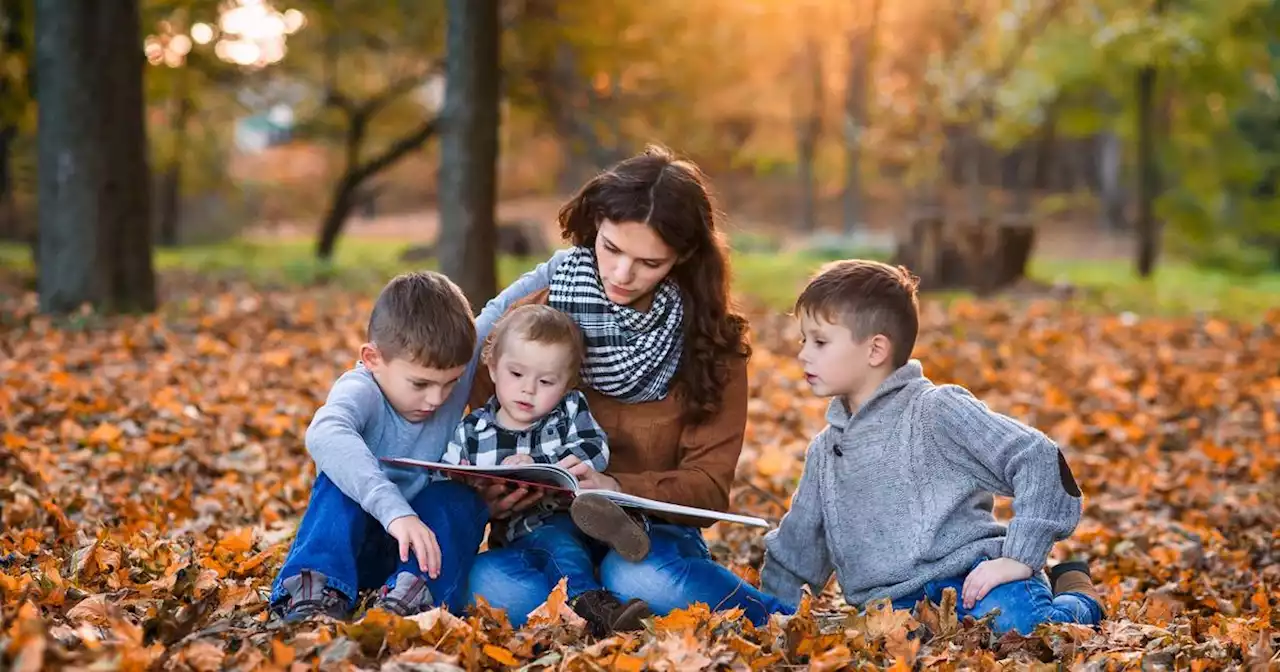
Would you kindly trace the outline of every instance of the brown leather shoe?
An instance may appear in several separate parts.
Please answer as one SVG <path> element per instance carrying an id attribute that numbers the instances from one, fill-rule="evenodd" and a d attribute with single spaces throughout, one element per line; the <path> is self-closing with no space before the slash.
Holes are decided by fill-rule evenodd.
<path id="1" fill-rule="evenodd" d="M 608 545 L 626 559 L 633 562 L 641 560 L 648 554 L 650 547 L 650 540 L 642 524 L 630 515 L 625 509 L 606 497 L 597 494 L 587 493 L 574 498 L 570 507 L 570 515 L 575 524 L 583 533 Z"/>
<path id="2" fill-rule="evenodd" d="M 1089 570 L 1087 562 L 1081 561 L 1071 561 L 1058 564 L 1049 570 L 1048 575 L 1054 596 L 1066 593 L 1075 593 L 1084 595 L 1093 599 L 1106 614 L 1101 595 L 1094 585 Z"/>
<path id="3" fill-rule="evenodd" d="M 600 589 L 585 592 L 575 597 L 570 603 L 571 608 L 586 621 L 591 634 L 598 638 L 608 636 L 614 632 L 639 630 L 643 628 L 642 619 L 653 615 L 646 602 L 638 599 L 632 599 L 623 604 L 612 592 Z"/>

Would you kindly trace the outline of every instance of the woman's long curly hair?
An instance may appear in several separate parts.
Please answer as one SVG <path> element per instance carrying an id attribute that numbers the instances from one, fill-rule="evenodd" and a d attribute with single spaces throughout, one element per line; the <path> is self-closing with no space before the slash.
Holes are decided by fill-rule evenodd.
<path id="1" fill-rule="evenodd" d="M 749 358 L 748 321 L 731 306 L 728 247 L 718 228 L 718 216 L 703 172 L 693 163 L 676 157 L 671 151 L 659 146 L 648 146 L 644 152 L 620 162 L 590 180 L 558 213 L 562 237 L 575 246 L 594 247 L 600 222 L 605 219 L 616 223 L 641 222 L 648 224 L 679 257 L 669 275 L 681 290 L 684 302 L 684 351 L 674 383 L 683 396 L 682 416 L 694 425 L 706 421 L 720 411 L 733 360 Z"/>

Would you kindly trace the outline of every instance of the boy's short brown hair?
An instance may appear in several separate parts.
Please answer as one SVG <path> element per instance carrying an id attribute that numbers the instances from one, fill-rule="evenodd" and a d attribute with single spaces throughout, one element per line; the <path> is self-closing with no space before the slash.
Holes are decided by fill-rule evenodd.
<path id="1" fill-rule="evenodd" d="M 430 270 L 399 274 L 385 286 L 377 298 L 368 323 L 367 336 L 387 361 L 399 358 L 430 368 L 447 369 L 467 365 L 474 351 L 477 334 L 474 320 L 469 303 L 460 288 L 445 275 Z"/>
<path id="2" fill-rule="evenodd" d="M 576 382 L 585 353 L 585 345 L 582 332 L 571 316 L 546 304 L 528 304 L 513 309 L 501 318 L 492 331 L 483 353 L 484 363 L 489 364 L 496 362 L 509 338 L 519 337 L 531 342 L 549 345 L 562 345 L 568 348 L 570 356 L 569 369 L 571 384 Z"/>
<path id="3" fill-rule="evenodd" d="M 855 340 L 862 341 L 876 334 L 884 334 L 892 344 L 894 367 L 900 367 L 910 359 L 919 330 L 918 279 L 904 266 L 893 266 L 879 261 L 854 259 L 831 262 L 821 267 L 796 300 L 793 312 L 797 316 L 804 312 L 834 322 L 843 322 L 851 331 Z"/>

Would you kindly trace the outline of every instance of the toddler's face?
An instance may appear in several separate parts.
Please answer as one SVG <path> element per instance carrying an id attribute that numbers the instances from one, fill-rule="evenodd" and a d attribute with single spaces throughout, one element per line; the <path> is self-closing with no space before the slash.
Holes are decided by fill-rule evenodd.
<path id="1" fill-rule="evenodd" d="M 446 369 L 441 369 L 425 366 L 400 358 L 388 360 L 371 344 L 366 344 L 361 353 L 361 359 L 373 374 L 384 395 L 395 410 L 403 417 L 411 422 L 422 422 L 429 418 L 446 400 L 465 370 L 465 365 Z"/>
<path id="2" fill-rule="evenodd" d="M 859 395 L 870 377 L 870 337 L 861 343 L 856 341 L 850 328 L 842 323 L 832 322 L 824 317 L 805 312 L 801 316 L 802 348 L 799 354 L 799 359 L 804 368 L 805 378 L 816 395 L 827 397 Z"/>
<path id="3" fill-rule="evenodd" d="M 569 366 L 571 355 L 569 346 L 531 342 L 513 333 L 502 346 L 500 355 L 489 366 L 497 397 L 500 404 L 499 421 L 507 429 L 523 429 L 533 424 L 553 410 L 567 391 L 572 375 Z"/>

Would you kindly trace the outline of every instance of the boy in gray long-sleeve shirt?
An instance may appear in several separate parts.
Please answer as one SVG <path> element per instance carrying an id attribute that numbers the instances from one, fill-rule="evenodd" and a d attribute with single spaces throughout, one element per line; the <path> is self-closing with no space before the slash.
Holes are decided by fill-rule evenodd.
<path id="1" fill-rule="evenodd" d="M 1045 434 L 989 409 L 961 386 L 933 384 L 911 356 L 918 330 L 917 282 L 905 269 L 871 261 L 849 260 L 829 264 L 813 279 L 795 303 L 805 343 L 799 357 L 814 393 L 832 398 L 827 411 L 828 426 L 810 444 L 801 481 L 779 528 L 767 534 L 762 588 L 792 602 L 799 600 L 803 583 L 820 592 L 834 571 L 847 601 L 857 605 L 875 598 L 890 598 L 896 608 L 910 608 L 925 596 L 938 604 L 945 588 L 956 588 L 961 615 L 980 617 L 998 609 L 995 629 L 1028 634 L 1042 622 L 1098 623 L 1104 613 L 1084 562 L 1061 563 L 1044 576 L 1045 563 L 1053 544 L 1073 533 L 1082 512 L 1081 494 L 1063 454 Z M 1006 527 L 992 516 L 993 493 L 1013 497 L 1014 517 Z"/>
<path id="2" fill-rule="evenodd" d="M 288 621 L 318 615 L 345 618 L 360 589 L 382 586 L 377 606 L 405 615 L 439 603 L 459 613 L 470 599 L 462 589 L 488 520 L 487 506 L 472 489 L 458 482 L 433 481 L 428 472 L 384 466 L 379 457 L 404 457 L 432 461 L 440 459 L 464 409 L 479 356 L 478 344 L 514 300 L 545 286 L 565 253 L 561 252 L 511 285 L 474 319 L 465 296 L 447 277 L 435 272 L 406 273 L 388 282 L 375 303 L 358 364 L 338 378 L 306 432 L 306 446 L 318 469 L 308 506 L 287 557 L 274 583 L 270 603 Z"/>

